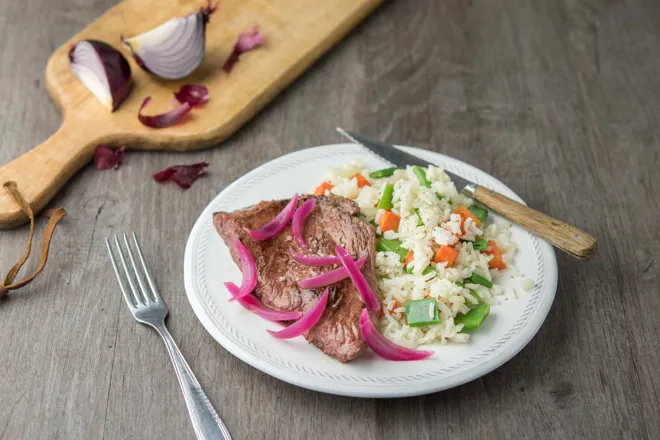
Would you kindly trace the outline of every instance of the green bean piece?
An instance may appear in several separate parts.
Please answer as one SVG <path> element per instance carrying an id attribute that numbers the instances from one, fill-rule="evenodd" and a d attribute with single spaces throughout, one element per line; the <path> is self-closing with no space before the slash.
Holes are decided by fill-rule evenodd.
<path id="1" fill-rule="evenodd" d="M 438 311 L 436 299 L 432 298 L 426 298 L 426 299 L 407 301 L 404 304 L 408 325 L 411 327 L 419 327 L 437 324 L 441 322 Z"/>
<path id="2" fill-rule="evenodd" d="M 417 213 L 418 219 L 417 226 L 424 226 L 424 223 L 422 219 L 421 215 L 419 211 L 419 208 L 414 208 L 416 215 Z"/>
<path id="3" fill-rule="evenodd" d="M 479 284 L 488 288 L 492 288 L 493 285 L 491 281 L 480 275 L 475 273 L 473 273 L 469 279 L 473 284 Z"/>
<path id="4" fill-rule="evenodd" d="M 393 168 L 387 168 L 375 171 L 369 174 L 369 177 L 374 178 L 383 178 L 392 176 L 397 169 L 396 167 L 391 167 Z"/>
<path id="5" fill-rule="evenodd" d="M 393 202 L 394 185 L 390 183 L 385 185 L 381 198 L 377 207 L 378 209 L 391 210 L 393 206 L 392 200 Z"/>
<path id="6" fill-rule="evenodd" d="M 425 187 L 430 188 L 431 184 L 427 177 L 426 173 L 424 169 L 418 166 L 414 166 L 413 169 L 414 174 L 416 175 L 421 185 Z"/>
<path id="7" fill-rule="evenodd" d="M 488 216 L 489 212 L 486 208 L 477 205 L 473 205 L 468 208 L 483 224 Z"/>
<path id="8" fill-rule="evenodd" d="M 490 304 L 480 304 L 472 309 L 467 313 L 462 315 L 457 316 L 454 320 L 455 324 L 463 324 L 463 328 L 462 331 L 468 331 L 473 330 L 481 326 L 488 315 L 490 311 Z"/>
<path id="9" fill-rule="evenodd" d="M 397 239 L 386 239 L 381 237 L 376 240 L 376 250 L 379 252 L 393 252 L 397 253 L 400 257 L 402 262 L 406 256 L 409 250 L 401 246 L 401 241 Z"/>
<path id="10" fill-rule="evenodd" d="M 473 242 L 473 248 L 476 250 L 481 251 L 486 249 L 487 247 L 487 241 L 484 239 L 478 239 Z"/>
<path id="11" fill-rule="evenodd" d="M 429 265 L 422 271 L 422 275 L 426 275 L 430 273 L 434 273 L 437 272 L 433 267 Z M 412 274 L 413 272 L 413 268 L 412 264 L 410 264 L 406 267 L 406 271 L 408 274 Z"/>

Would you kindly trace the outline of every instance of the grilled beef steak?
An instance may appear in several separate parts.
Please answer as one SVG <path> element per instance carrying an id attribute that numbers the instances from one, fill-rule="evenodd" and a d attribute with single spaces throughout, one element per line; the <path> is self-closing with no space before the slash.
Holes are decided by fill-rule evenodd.
<path id="1" fill-rule="evenodd" d="M 300 249 L 293 238 L 290 226 L 272 239 L 261 241 L 253 239 L 244 229 L 257 229 L 272 220 L 284 207 L 289 200 L 273 201 L 264 201 L 248 208 L 230 213 L 218 212 L 214 214 L 214 226 L 227 245 L 235 262 L 239 263 L 238 253 L 232 244 L 231 238 L 238 238 L 250 251 L 258 267 L 258 282 L 254 293 L 266 305 L 279 310 L 304 312 L 318 300 L 325 288 L 313 289 L 302 289 L 297 285 L 298 281 L 326 272 L 337 267 L 312 267 L 299 264 L 289 256 L 289 247 L 315 255 L 335 255 L 335 245 L 340 244 L 356 259 L 365 253 L 369 255 L 361 271 L 376 294 L 378 290 L 374 269 L 375 259 L 375 233 L 372 226 L 357 216 L 359 208 L 352 200 L 336 196 L 317 196 L 316 206 L 305 222 L 304 237 L 309 248 L 307 252 Z M 361 355 L 367 349 L 359 328 L 359 318 L 364 305 L 352 281 L 348 278 L 329 287 L 330 293 L 327 307 L 319 322 L 304 335 L 306 339 L 327 354 L 343 362 L 349 361 Z M 301 197 L 299 204 L 310 198 Z M 377 312 L 372 314 L 372 319 L 376 318 Z"/>

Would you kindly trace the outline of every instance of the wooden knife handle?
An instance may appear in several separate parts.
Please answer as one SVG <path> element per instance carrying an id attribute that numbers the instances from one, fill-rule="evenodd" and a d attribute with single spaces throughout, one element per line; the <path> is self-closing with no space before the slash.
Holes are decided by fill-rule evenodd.
<path id="1" fill-rule="evenodd" d="M 595 237 L 575 227 L 555 219 L 487 188 L 478 186 L 475 191 L 475 199 L 481 203 L 551 243 L 558 248 L 579 259 L 587 261 L 595 258 L 597 250 L 597 241 Z"/>

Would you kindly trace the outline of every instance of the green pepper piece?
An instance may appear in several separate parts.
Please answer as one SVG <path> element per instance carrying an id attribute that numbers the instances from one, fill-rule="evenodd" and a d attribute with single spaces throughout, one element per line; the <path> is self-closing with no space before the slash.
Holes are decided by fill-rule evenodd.
<path id="1" fill-rule="evenodd" d="M 484 223 L 489 213 L 487 209 L 483 207 L 475 205 L 473 205 L 468 208 L 482 223 Z"/>
<path id="2" fill-rule="evenodd" d="M 425 187 L 430 188 L 431 184 L 426 175 L 426 173 L 424 169 L 418 166 L 414 166 L 413 169 L 414 174 L 416 175 L 421 185 Z"/>
<path id="3" fill-rule="evenodd" d="M 473 242 L 473 248 L 480 251 L 485 250 L 487 247 L 487 241 L 484 239 L 478 239 Z"/>
<path id="4" fill-rule="evenodd" d="M 392 204 L 393 198 L 394 186 L 391 182 L 385 185 L 380 201 L 377 206 L 378 209 L 391 210 L 393 207 L 393 202 Z"/>
<path id="5" fill-rule="evenodd" d="M 422 275 L 426 275 L 433 272 L 437 272 L 433 267 L 429 265 L 422 271 Z M 406 268 L 406 272 L 409 274 L 412 274 L 413 272 L 413 266 L 409 264 Z"/>
<path id="6" fill-rule="evenodd" d="M 392 239 L 378 238 L 376 241 L 376 250 L 379 252 L 394 252 L 400 255 L 401 260 L 402 262 L 408 252 L 408 250 L 401 246 L 401 241 L 397 239 Z"/>
<path id="7" fill-rule="evenodd" d="M 437 324 L 439 324 L 440 320 L 436 300 L 433 298 L 426 298 L 426 299 L 407 301 L 404 304 L 405 312 L 407 317 L 408 325 L 411 327 L 419 327 Z"/>
<path id="8" fill-rule="evenodd" d="M 480 275 L 475 273 L 473 273 L 469 279 L 472 283 L 477 284 L 479 284 L 488 288 L 492 288 L 493 285 L 491 281 Z"/>
<path id="9" fill-rule="evenodd" d="M 424 223 L 421 217 L 421 215 L 419 211 L 419 208 L 415 208 L 414 210 L 418 217 L 417 227 L 418 226 L 424 226 Z"/>
<path id="10" fill-rule="evenodd" d="M 375 171 L 368 175 L 372 178 L 381 178 L 388 177 L 392 176 L 397 169 L 396 167 L 391 167 L 393 168 L 387 168 Z"/>
<path id="11" fill-rule="evenodd" d="M 485 319 L 488 315 L 490 311 L 490 304 L 480 304 L 474 308 L 467 313 L 462 315 L 457 316 L 454 320 L 455 324 L 463 324 L 463 331 L 467 330 L 467 331 L 475 329 L 481 326 Z"/>

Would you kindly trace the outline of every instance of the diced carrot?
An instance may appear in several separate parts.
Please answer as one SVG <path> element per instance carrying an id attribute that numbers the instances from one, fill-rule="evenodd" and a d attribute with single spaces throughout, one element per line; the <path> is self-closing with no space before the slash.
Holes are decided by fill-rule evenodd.
<path id="1" fill-rule="evenodd" d="M 333 185 L 327 182 L 323 182 L 315 189 L 314 194 L 317 195 L 324 195 L 327 189 L 327 191 L 332 190 L 333 186 Z"/>
<path id="2" fill-rule="evenodd" d="M 368 180 L 362 175 L 358 173 L 354 176 L 357 180 L 357 184 L 359 188 L 361 188 L 365 186 L 370 186 L 370 184 Z"/>
<path id="3" fill-rule="evenodd" d="M 413 250 L 408 250 L 408 251 L 403 261 L 404 266 L 406 266 L 414 260 L 414 254 Z"/>
<path id="4" fill-rule="evenodd" d="M 379 220 L 379 226 L 382 232 L 386 231 L 391 230 L 396 232 L 398 229 L 400 221 L 400 217 L 391 211 L 385 211 L 381 216 Z"/>
<path id="5" fill-rule="evenodd" d="M 481 222 L 479 218 L 466 207 L 463 205 L 461 205 L 453 212 L 460 215 L 462 220 L 461 225 L 461 229 L 465 235 L 466 231 L 464 227 L 464 223 L 467 218 L 471 218 L 473 222 L 477 227 L 481 227 Z"/>
<path id="6" fill-rule="evenodd" d="M 505 262 L 503 261 L 500 249 L 498 247 L 495 241 L 491 240 L 487 243 L 489 250 L 483 251 L 488 255 L 493 255 L 493 258 L 489 262 L 489 269 L 497 269 L 504 270 L 507 266 Z"/>
<path id="7" fill-rule="evenodd" d="M 439 249 L 434 258 L 434 262 L 438 263 L 443 262 L 447 262 L 447 267 L 451 266 L 458 255 L 458 252 L 453 248 L 449 246 L 443 245 Z"/>
<path id="8" fill-rule="evenodd" d="M 401 302 L 399 302 L 396 298 L 393 306 L 391 310 L 393 310 L 399 308 L 403 306 Z"/>

